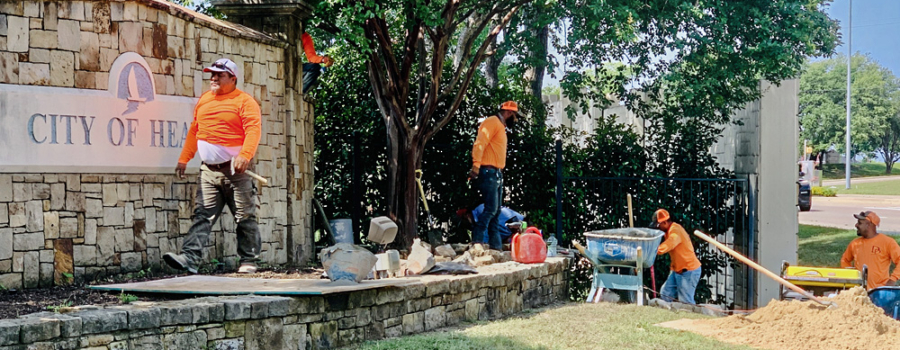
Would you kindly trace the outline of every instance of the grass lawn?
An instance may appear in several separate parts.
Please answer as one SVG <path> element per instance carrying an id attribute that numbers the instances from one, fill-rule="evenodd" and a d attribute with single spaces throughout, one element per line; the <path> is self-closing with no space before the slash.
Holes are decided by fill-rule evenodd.
<path id="1" fill-rule="evenodd" d="M 855 230 L 849 230 L 807 225 L 799 225 L 798 243 L 798 263 L 802 266 L 835 267 L 839 267 L 841 257 L 848 244 L 857 237 Z M 894 239 L 900 241 L 900 237 L 893 236 Z"/>
<path id="2" fill-rule="evenodd" d="M 683 312 L 675 312 L 649 307 L 640 307 L 633 305 L 602 303 L 597 304 L 571 303 L 559 307 L 549 308 L 507 319 L 490 322 L 481 322 L 458 328 L 387 340 L 370 342 L 355 346 L 349 349 L 408 349 L 412 350 L 441 349 L 451 350 L 488 349 L 528 350 L 549 349 L 632 349 L 636 350 L 657 349 L 751 349 L 747 347 L 732 345 L 694 334 L 653 326 L 657 323 L 684 318 L 702 318 L 706 316 Z"/>
<path id="3" fill-rule="evenodd" d="M 851 182 L 851 190 L 844 189 L 844 185 L 834 186 L 838 195 L 843 194 L 879 195 L 900 195 L 900 180 L 889 180 L 887 181 L 881 181 L 855 184 Z"/>
<path id="4" fill-rule="evenodd" d="M 883 176 L 885 175 L 886 167 L 884 163 L 873 163 L 865 163 L 851 164 L 851 172 L 852 178 L 862 177 Z M 823 164 L 823 179 L 841 179 L 845 178 L 845 164 Z"/>

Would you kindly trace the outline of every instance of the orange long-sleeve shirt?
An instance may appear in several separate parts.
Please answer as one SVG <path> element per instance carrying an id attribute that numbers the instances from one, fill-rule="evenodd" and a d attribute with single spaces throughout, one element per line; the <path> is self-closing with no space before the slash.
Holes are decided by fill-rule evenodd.
<path id="1" fill-rule="evenodd" d="M 868 239 L 861 237 L 854 239 L 848 246 L 841 259 L 841 268 L 854 267 L 861 271 L 864 264 L 868 267 L 868 271 L 867 288 L 870 289 L 886 285 L 889 280 L 900 281 L 900 268 L 895 268 L 893 274 L 889 273 L 891 262 L 900 267 L 900 246 L 894 239 L 882 234 L 878 234 Z"/>
<path id="2" fill-rule="evenodd" d="M 242 146 L 239 155 L 249 160 L 253 158 L 257 149 L 261 135 L 261 114 L 260 107 L 253 97 L 236 88 L 233 92 L 223 95 L 218 95 L 211 91 L 204 93 L 200 98 L 195 108 L 193 121 L 191 125 L 179 159 L 179 163 L 187 163 L 192 159 L 197 151 L 197 139 L 213 144 L 224 146 Z"/>
<path id="3" fill-rule="evenodd" d="M 301 36 L 301 40 L 302 46 L 306 56 L 309 63 L 315 63 L 320 64 L 324 62 L 324 57 L 318 56 L 316 52 L 314 47 L 314 43 L 310 35 L 304 32 Z"/>
<path id="4" fill-rule="evenodd" d="M 671 270 L 679 273 L 685 270 L 694 270 L 702 266 L 695 254 L 693 246 L 689 236 L 683 227 L 676 223 L 672 223 L 669 229 L 666 233 L 664 242 L 658 248 L 657 255 L 669 253 L 672 262 L 670 268 Z"/>
<path id="5" fill-rule="evenodd" d="M 473 166 L 479 168 L 483 165 L 493 166 L 499 169 L 504 169 L 506 164 L 507 138 L 505 126 L 498 116 L 492 116 L 485 119 L 479 127 L 477 137 L 473 146 L 472 154 L 473 162 Z"/>

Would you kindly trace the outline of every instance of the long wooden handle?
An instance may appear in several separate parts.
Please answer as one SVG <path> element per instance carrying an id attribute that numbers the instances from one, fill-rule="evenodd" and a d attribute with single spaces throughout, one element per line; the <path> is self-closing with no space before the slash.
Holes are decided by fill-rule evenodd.
<path id="1" fill-rule="evenodd" d="M 694 234 L 700 238 L 715 246 L 721 250 L 731 255 L 749 266 L 782 284 L 783 285 L 817 303 L 827 306 L 836 306 L 836 304 L 832 302 L 826 302 L 819 299 L 810 293 L 775 274 L 735 251 L 722 244 L 703 233 L 695 229 Z"/>
<path id="2" fill-rule="evenodd" d="M 632 196 L 629 194 L 627 194 L 628 217 L 628 219 L 630 228 L 633 228 L 633 217 L 632 200 Z"/>
<path id="3" fill-rule="evenodd" d="M 249 170 L 245 170 L 244 172 L 248 175 L 259 181 L 265 186 L 267 186 L 268 182 L 269 181 L 265 178 Z"/>

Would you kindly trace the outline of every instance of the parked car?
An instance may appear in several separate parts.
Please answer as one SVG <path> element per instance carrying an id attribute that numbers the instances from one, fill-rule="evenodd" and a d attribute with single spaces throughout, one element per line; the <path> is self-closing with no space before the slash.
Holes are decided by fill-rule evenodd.
<path id="1" fill-rule="evenodd" d="M 797 182 L 798 186 L 798 205 L 800 211 L 810 211 L 812 202 L 811 187 L 810 182 L 803 178 L 804 174 L 805 173 L 801 172 L 800 177 Z"/>

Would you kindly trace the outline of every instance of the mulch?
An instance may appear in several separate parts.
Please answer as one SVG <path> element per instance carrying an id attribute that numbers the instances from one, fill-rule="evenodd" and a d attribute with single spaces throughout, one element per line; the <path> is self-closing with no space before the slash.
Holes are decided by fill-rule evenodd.
<path id="1" fill-rule="evenodd" d="M 126 298 L 122 294 L 88 289 L 88 285 L 81 285 L 58 286 L 43 288 L 16 290 L 0 290 L 0 319 L 15 318 L 19 316 L 48 310 L 52 311 L 61 307 L 69 307 L 87 305 L 107 306 L 124 304 L 123 299 L 129 299 L 133 301 L 159 301 L 184 299 L 186 296 L 159 294 L 140 294 Z M 249 278 L 278 279 L 308 279 L 321 278 L 323 270 L 308 268 L 290 268 L 275 267 L 261 269 L 255 274 L 238 274 L 233 271 L 218 271 L 206 274 L 215 276 Z M 133 274 L 96 281 L 92 284 L 126 283 L 156 280 L 185 275 L 159 272 L 138 276 Z"/>

